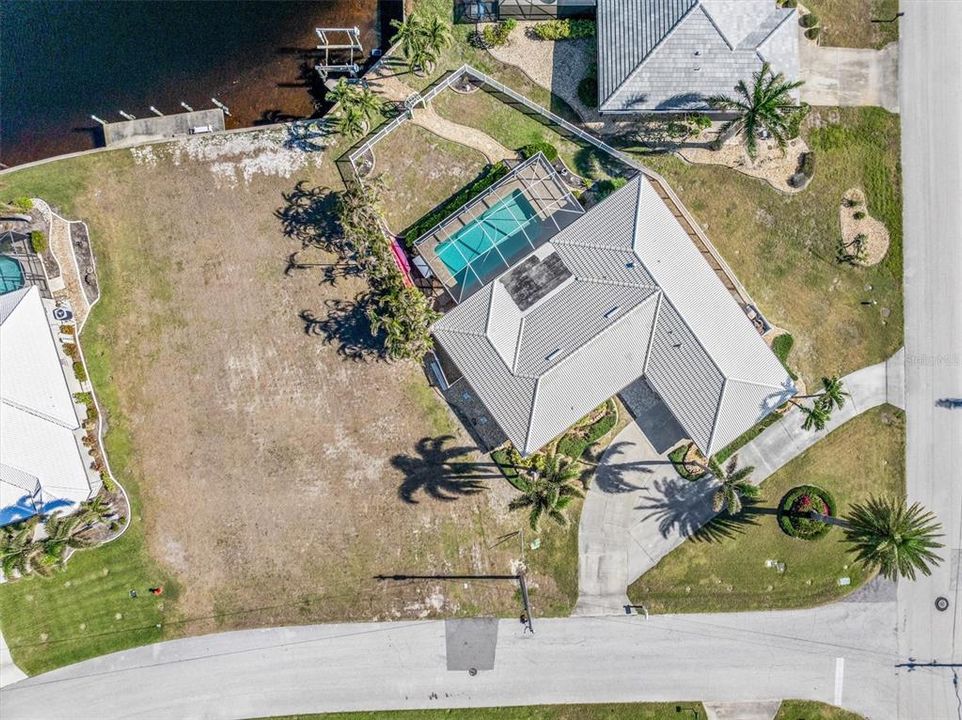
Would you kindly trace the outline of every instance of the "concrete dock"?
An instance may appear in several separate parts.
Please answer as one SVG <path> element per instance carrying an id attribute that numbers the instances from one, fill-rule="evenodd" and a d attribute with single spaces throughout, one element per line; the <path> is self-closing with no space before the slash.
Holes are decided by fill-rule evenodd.
<path id="1" fill-rule="evenodd" d="M 103 124 L 105 144 L 108 148 L 137 145 L 146 142 L 196 134 L 221 131 L 225 129 L 224 113 L 221 109 L 216 108 L 159 116 L 149 116 L 132 120 Z"/>

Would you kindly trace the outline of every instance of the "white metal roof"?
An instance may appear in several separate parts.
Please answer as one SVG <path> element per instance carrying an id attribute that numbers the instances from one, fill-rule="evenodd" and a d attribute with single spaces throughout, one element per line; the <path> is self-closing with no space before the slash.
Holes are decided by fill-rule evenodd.
<path id="1" fill-rule="evenodd" d="M 714 453 L 795 393 L 791 379 L 645 177 L 638 176 L 538 249 L 535 254 L 540 257 L 557 254 L 574 277 L 524 312 L 517 308 L 500 277 L 448 313 L 433 328 L 435 336 L 512 442 L 526 454 L 537 450 L 593 408 L 644 374 L 697 445 L 708 453 Z"/>
<path id="2" fill-rule="evenodd" d="M 793 19 L 797 17 L 795 9 L 778 7 L 773 0 L 598 0 L 599 101 L 602 112 L 690 111 L 707 109 L 706 97 L 719 94 L 729 95 L 739 80 L 748 82 L 765 60 L 791 80 L 799 77 L 798 32 Z"/>
<path id="3" fill-rule="evenodd" d="M 0 487 L 0 515 L 11 505 L 34 493 L 38 483 L 41 491 L 40 501 L 45 504 L 76 503 L 87 499 L 92 492 L 87 469 L 91 459 L 80 439 L 82 433 L 72 397 L 38 289 L 29 287 L 0 296 Z"/>

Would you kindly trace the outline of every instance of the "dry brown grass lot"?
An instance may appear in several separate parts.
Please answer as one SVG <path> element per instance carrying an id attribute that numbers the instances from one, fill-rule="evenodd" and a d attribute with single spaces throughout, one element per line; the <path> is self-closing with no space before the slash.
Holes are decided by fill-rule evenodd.
<path id="1" fill-rule="evenodd" d="M 818 16 L 822 30 L 819 40 L 821 45 L 860 48 L 880 48 L 898 39 L 898 22 L 888 23 L 872 23 L 872 19 L 892 19 L 899 10 L 899 0 L 803 0 L 802 4 Z"/>
<path id="2" fill-rule="evenodd" d="M 443 139 L 424 128 L 409 122 L 402 125 L 374 147 L 375 165 L 374 173 L 385 181 L 385 197 L 390 200 L 383 203 L 386 221 L 393 232 L 399 233 L 479 175 L 487 164 L 486 158 L 477 150 Z"/>
<path id="3" fill-rule="evenodd" d="M 85 350 L 108 405 L 122 482 L 139 490 L 148 554 L 182 589 L 166 612 L 166 636 L 234 628 L 340 619 L 385 619 L 481 612 L 511 615 L 519 610 L 512 583 L 377 582 L 376 574 L 509 573 L 519 553 L 517 538 L 497 544 L 500 537 L 518 529 L 527 517 L 505 510 L 513 491 L 493 466 L 487 465 L 415 364 L 351 359 L 340 352 L 345 334 L 349 345 L 371 345 L 363 317 L 351 305 L 366 286 L 356 277 L 325 283 L 321 266 L 284 273 L 288 258 L 301 244 L 284 236 L 275 213 L 294 186 L 337 186 L 333 162 L 283 149 L 265 136 L 248 134 L 63 161 L 5 178 L 4 193 L 53 195 L 52 201 L 90 224 L 105 294 L 84 334 Z M 544 528 L 540 550 L 527 552 L 536 614 L 567 613 L 576 595 L 576 532 Z M 54 605 L 72 600 L 57 590 L 74 563 L 53 584 L 31 579 L 17 584 L 17 592 L 40 593 Z M 324 323 L 304 323 L 303 311 L 320 320 L 337 318 L 335 337 L 328 341 Z M 304 264 L 332 259 L 310 250 L 297 257 Z M 43 635 L 73 634 L 76 628 L 52 628 Z M 91 615 L 107 611 L 92 605 Z"/>

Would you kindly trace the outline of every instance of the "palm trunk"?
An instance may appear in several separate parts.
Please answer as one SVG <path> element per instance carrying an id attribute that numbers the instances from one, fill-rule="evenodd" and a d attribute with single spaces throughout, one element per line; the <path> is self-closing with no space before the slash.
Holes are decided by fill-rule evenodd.
<path id="1" fill-rule="evenodd" d="M 824 524 L 843 528 L 847 528 L 851 525 L 846 519 L 819 513 L 813 510 L 809 514 L 810 519 L 820 522 Z"/>

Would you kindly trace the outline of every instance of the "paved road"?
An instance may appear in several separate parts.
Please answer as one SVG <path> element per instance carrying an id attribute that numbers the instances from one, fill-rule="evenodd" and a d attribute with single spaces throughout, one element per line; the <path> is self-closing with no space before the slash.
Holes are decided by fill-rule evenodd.
<path id="1" fill-rule="evenodd" d="M 666 454 L 680 436 L 657 426 L 643 429 L 633 422 L 619 434 L 603 457 L 583 507 L 579 527 L 579 597 L 575 615 L 621 614 L 628 601 L 625 588 L 706 524 L 715 514 L 710 504 L 714 485 L 683 480 L 675 472 Z M 803 416 L 797 408 L 790 409 L 783 420 L 769 428 L 738 452 L 740 466 L 755 466 L 751 481 L 760 483 L 837 428 L 863 412 L 887 402 L 903 408 L 903 354 L 901 350 L 888 361 L 855 371 L 842 379 L 850 397 L 843 408 L 835 412 L 823 431 L 815 432 L 802 429 Z M 647 401 L 642 422 L 650 426 L 652 415 L 664 415 L 661 424 L 675 424 L 660 401 L 655 401 L 660 408 Z"/>
<path id="2" fill-rule="evenodd" d="M 443 621 L 317 626 L 247 631 L 180 640 L 98 658 L 0 689 L 4 720 L 78 718 L 78 708 L 96 709 L 98 720 L 141 718 L 245 718 L 336 710 L 520 705 L 543 703 L 664 700 L 698 698 L 710 701 L 772 700 L 788 695 L 844 704 L 877 720 L 895 718 L 895 633 L 878 631 L 891 626 L 893 602 L 845 603 L 808 611 L 686 616 L 575 618 L 536 621 L 536 635 L 523 634 L 517 621 L 501 621 L 494 669 L 476 674 L 446 670 L 445 625 Z"/>
<path id="3" fill-rule="evenodd" d="M 904 246 L 907 449 L 907 487 L 909 498 L 920 501 L 938 513 L 945 529 L 946 561 L 932 576 L 913 583 L 901 583 L 897 597 L 900 656 L 924 662 L 962 663 L 962 597 L 960 593 L 958 556 L 962 537 L 962 411 L 935 407 L 936 399 L 962 396 L 962 108 L 962 2 L 903 2 L 904 15 L 900 27 L 902 150 L 904 197 Z M 924 718 L 962 718 L 958 687 L 953 687 L 954 667 L 900 675 L 898 716 L 904 720 Z M 935 612 L 932 601 L 941 594 L 953 603 L 946 613 Z"/>

